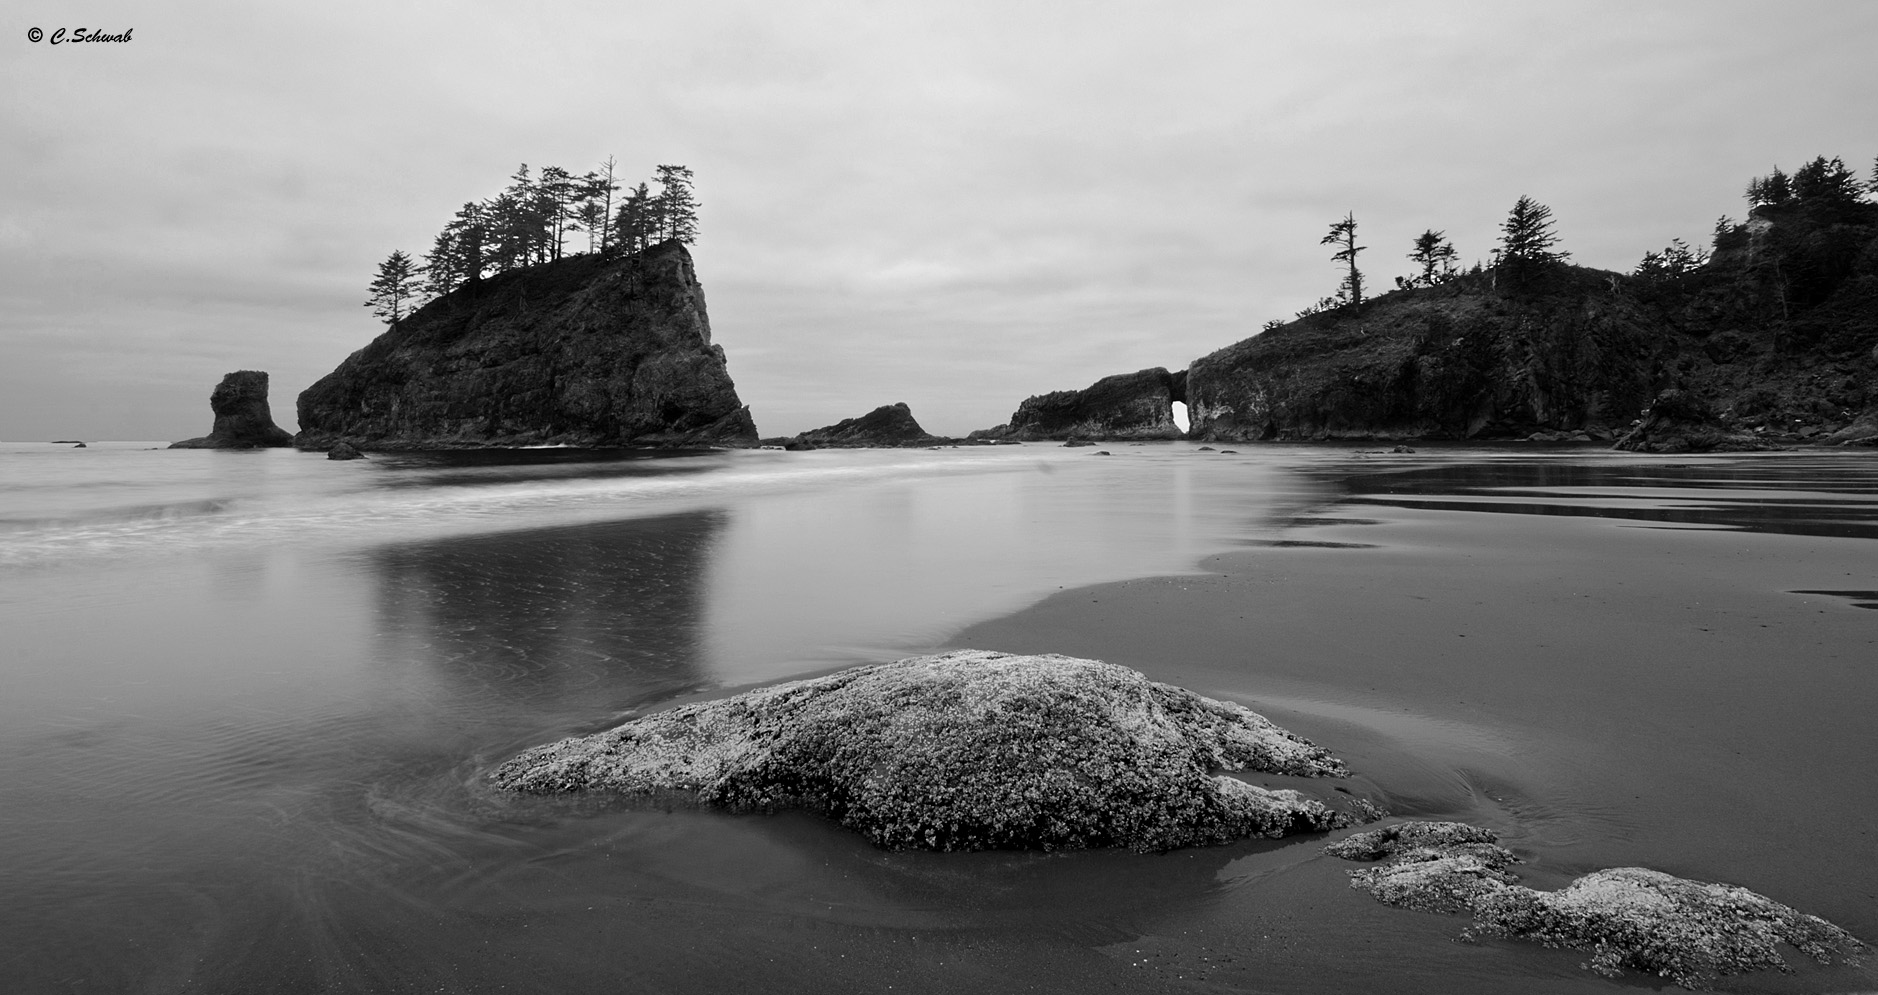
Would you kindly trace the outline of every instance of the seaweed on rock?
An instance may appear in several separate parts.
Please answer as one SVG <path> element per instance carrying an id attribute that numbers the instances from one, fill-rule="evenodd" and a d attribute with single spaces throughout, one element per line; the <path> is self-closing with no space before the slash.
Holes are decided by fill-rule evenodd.
<path id="1" fill-rule="evenodd" d="M 1350 871 L 1353 885 L 1387 904 L 1426 911 L 1473 914 L 1474 921 L 1462 938 L 1507 937 L 1591 952 L 1588 968 L 1615 977 L 1626 968 L 1658 974 L 1685 988 L 1704 988 L 1723 975 L 1768 968 L 1790 971 L 1778 948 L 1784 942 L 1823 964 L 1838 959 L 1853 963 L 1867 948 L 1861 941 L 1824 919 L 1806 914 L 1739 886 L 1689 880 L 1646 868 L 1613 868 L 1581 876 L 1559 891 L 1545 892 L 1522 886 L 1506 868 L 1517 861 L 1491 831 L 1461 823 L 1411 822 L 1360 833 L 1324 847 L 1327 854 L 1353 860 L 1391 860 L 1387 865 Z"/>
<path id="2" fill-rule="evenodd" d="M 1152 681 L 1123 666 L 1053 655 L 1019 656 L 983 651 L 963 651 L 853 669 L 651 714 L 605 732 L 532 749 L 500 766 L 494 779 L 502 788 L 535 793 L 602 791 L 641 795 L 690 795 L 705 804 L 746 812 L 798 807 L 825 813 L 883 847 L 943 850 L 1120 847 L 1149 851 L 1345 826 L 1350 818 L 1295 790 L 1259 788 L 1217 772 L 1244 770 L 1303 776 L 1343 776 L 1345 767 L 1328 753 L 1241 706 Z"/>

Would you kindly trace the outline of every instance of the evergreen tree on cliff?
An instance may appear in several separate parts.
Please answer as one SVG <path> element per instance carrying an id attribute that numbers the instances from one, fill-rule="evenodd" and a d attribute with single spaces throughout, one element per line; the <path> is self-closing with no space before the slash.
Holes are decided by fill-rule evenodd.
<path id="1" fill-rule="evenodd" d="M 464 205 L 436 238 L 431 252 L 427 254 L 423 270 L 426 275 L 425 291 L 434 297 L 441 297 L 464 283 L 475 284 L 480 281 L 485 265 L 485 244 L 488 215 L 482 203 L 470 202 Z"/>
<path id="2" fill-rule="evenodd" d="M 605 171 L 590 171 L 578 179 L 582 187 L 576 219 L 581 229 L 588 233 L 588 253 L 603 252 L 608 250 L 611 230 L 611 195 L 620 188 L 613 177 L 616 166 L 611 156 L 601 164 Z"/>
<path id="3" fill-rule="evenodd" d="M 1413 252 L 1407 257 L 1421 267 L 1421 271 L 1412 281 L 1423 286 L 1433 286 L 1452 275 L 1454 262 L 1458 255 L 1452 244 L 1445 239 L 1443 231 L 1428 229 L 1414 240 Z"/>
<path id="4" fill-rule="evenodd" d="M 1502 228 L 1502 236 L 1498 262 L 1515 281 L 1522 280 L 1553 263 L 1562 262 L 1570 253 L 1554 250 L 1560 239 L 1552 230 L 1553 221 L 1551 209 L 1522 194 L 1516 202 Z"/>
<path id="5" fill-rule="evenodd" d="M 638 252 L 651 243 L 656 226 L 654 215 L 654 201 L 650 193 L 648 184 L 642 182 L 630 191 L 618 210 L 614 224 L 616 243 L 625 253 Z"/>
<path id="6" fill-rule="evenodd" d="M 1794 197 L 1804 202 L 1853 203 L 1862 198 L 1859 181 L 1838 156 L 1829 160 L 1821 156 L 1797 169 L 1793 175 L 1791 183 Z"/>
<path id="7" fill-rule="evenodd" d="M 1357 226 L 1352 211 L 1344 219 L 1331 225 L 1328 233 L 1320 241 L 1320 245 L 1335 245 L 1341 247 L 1333 256 L 1333 261 L 1347 262 L 1349 271 L 1338 294 L 1340 300 L 1353 305 L 1360 305 L 1363 301 L 1362 277 L 1357 265 L 1357 254 L 1368 248 L 1356 245 L 1355 233 Z"/>
<path id="8" fill-rule="evenodd" d="M 370 295 L 364 305 L 373 308 L 375 315 L 395 325 L 405 312 L 404 303 L 417 297 L 418 289 L 417 268 L 411 258 L 400 250 L 395 250 L 379 267 L 377 277 L 369 286 Z"/>
<path id="9" fill-rule="evenodd" d="M 685 166 L 660 164 L 657 168 L 656 178 L 662 188 L 657 200 L 658 233 L 662 240 L 676 240 L 686 244 L 695 244 L 698 231 L 698 205 L 692 192 L 693 172 Z"/>
<path id="10" fill-rule="evenodd" d="M 1756 177 L 1750 180 L 1745 195 L 1752 206 L 1775 205 L 1787 202 L 1791 197 L 1790 178 L 1777 166 L 1772 173 L 1765 177 Z"/>

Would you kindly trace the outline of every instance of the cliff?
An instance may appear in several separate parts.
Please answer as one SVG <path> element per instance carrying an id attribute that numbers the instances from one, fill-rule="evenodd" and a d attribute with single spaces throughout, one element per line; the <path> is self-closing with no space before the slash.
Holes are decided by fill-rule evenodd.
<path id="1" fill-rule="evenodd" d="M 807 431 L 789 439 L 766 440 L 793 450 L 810 450 L 820 448 L 889 448 L 931 445 L 946 441 L 928 434 L 917 422 L 906 403 L 898 402 L 890 405 L 884 405 L 863 416 L 843 420 L 833 425 Z"/>
<path id="2" fill-rule="evenodd" d="M 257 448 L 286 447 L 292 445 L 293 437 L 274 423 L 268 399 L 269 377 L 267 372 L 245 370 L 227 373 L 210 395 L 210 404 L 214 417 L 210 435 L 173 443 L 168 449 L 207 448 Z"/>
<path id="3" fill-rule="evenodd" d="M 1608 430 L 1628 423 L 1651 398 L 1651 371 L 1660 348 L 1649 317 L 1628 295 L 1612 292 L 1612 274 L 1561 265 L 1517 294 L 1498 290 L 1492 272 L 1462 278 L 1437 287 L 1391 293 L 1361 306 L 1315 315 L 1263 333 L 1197 360 L 1189 369 L 1188 388 L 1192 438 L 1214 440 L 1520 437 L 1543 430 Z"/>
<path id="4" fill-rule="evenodd" d="M 1172 419 L 1171 402 L 1185 399 L 1186 374 L 1170 374 L 1167 369 L 1158 367 L 1107 377 L 1082 390 L 1058 391 L 1024 399 L 1007 424 L 970 433 L 972 439 L 1063 440 L 1160 440 L 1181 438 L 1182 432 Z"/>
<path id="5" fill-rule="evenodd" d="M 1636 424 L 1658 393 L 1671 390 L 1709 414 L 1714 437 L 1737 449 L 1761 441 L 1799 442 L 1842 433 L 1878 400 L 1878 207 L 1844 200 L 1755 208 L 1747 222 L 1719 234 L 1714 259 L 1683 274 L 1640 276 L 1556 264 L 1515 287 L 1489 269 L 1431 288 L 1410 289 L 1288 323 L 1198 359 L 1187 373 L 1192 438 L 1205 440 L 1425 438 L 1523 438 L 1535 433 L 1584 431 L 1605 441 Z"/>
<path id="6" fill-rule="evenodd" d="M 737 397 L 721 347 L 712 344 L 704 297 L 687 250 L 675 241 L 628 256 L 578 256 L 514 271 L 459 288 L 403 319 L 306 390 L 297 399 L 301 431 L 293 443 L 303 449 L 326 449 L 343 439 L 365 449 L 408 449 L 559 444 L 586 447 L 649 446 L 748 446 L 757 442 L 752 417 Z"/>

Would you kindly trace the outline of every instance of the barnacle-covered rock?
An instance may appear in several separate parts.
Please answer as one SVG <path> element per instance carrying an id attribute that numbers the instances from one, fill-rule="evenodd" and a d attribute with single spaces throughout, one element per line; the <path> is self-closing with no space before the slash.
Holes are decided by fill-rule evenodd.
<path id="1" fill-rule="evenodd" d="M 1351 871 L 1352 884 L 1386 904 L 1425 911 L 1457 913 L 1470 911 L 1476 901 L 1517 881 L 1517 877 L 1504 869 L 1519 861 L 1511 852 L 1495 844 L 1497 836 L 1489 830 L 1454 822 L 1409 822 L 1360 833 L 1324 847 L 1326 854 L 1363 861 L 1390 859 L 1384 866 Z"/>
<path id="2" fill-rule="evenodd" d="M 1833 924 L 1737 886 L 1684 879 L 1651 869 L 1630 867 L 1601 870 L 1579 878 L 1555 893 L 1514 886 L 1486 896 L 1474 907 L 1475 925 L 1468 931 L 1471 936 L 1506 936 L 1591 952 L 1590 968 L 1613 977 L 1628 968 L 1655 973 L 1689 989 L 1705 987 L 1719 976 L 1767 968 L 1789 971 L 1778 946 L 1784 942 L 1824 964 L 1836 958 L 1852 960 L 1866 949 L 1863 943 Z"/>
<path id="3" fill-rule="evenodd" d="M 1158 683 L 1122 666 L 1054 655 L 1018 656 L 982 651 L 963 651 L 855 669 L 647 715 L 605 732 L 533 749 L 500 766 L 493 778 L 504 789 L 538 793 L 602 791 L 641 795 L 693 797 L 704 804 L 751 812 L 797 806 L 825 813 L 884 847 L 938 849 L 1127 847 L 1147 851 L 1339 827 L 1348 817 L 1295 790 L 1260 788 L 1219 772 L 1245 770 L 1304 776 L 1342 776 L 1343 765 L 1321 749 L 1241 706 Z"/>
<path id="4" fill-rule="evenodd" d="M 1838 958 L 1853 962 L 1867 947 L 1839 927 L 1737 886 L 1693 881 L 1646 868 L 1610 868 L 1579 877 L 1560 891 L 1544 892 L 1522 886 L 1506 868 L 1517 861 L 1491 831 L 1459 822 L 1409 822 L 1360 833 L 1324 847 L 1327 854 L 1353 860 L 1390 860 L 1383 866 L 1351 871 L 1352 885 L 1388 904 L 1426 911 L 1473 914 L 1474 922 L 1463 937 L 1509 937 L 1591 952 L 1590 968 L 1611 976 L 1627 968 L 1652 972 L 1690 989 L 1704 987 L 1721 975 L 1767 968 L 1788 971 L 1778 946 L 1783 941 L 1824 964 Z"/>

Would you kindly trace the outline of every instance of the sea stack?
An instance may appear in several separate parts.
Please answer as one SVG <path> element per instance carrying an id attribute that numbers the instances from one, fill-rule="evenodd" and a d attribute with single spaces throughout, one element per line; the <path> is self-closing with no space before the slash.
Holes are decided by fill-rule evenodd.
<path id="1" fill-rule="evenodd" d="M 750 413 L 738 398 L 721 348 L 712 343 L 703 293 L 684 245 L 669 241 L 634 254 L 577 256 L 496 275 L 458 288 L 403 319 L 298 396 L 299 449 L 326 451 L 343 439 L 363 449 L 379 450 L 562 445 L 581 447 L 671 446 L 752 446 L 758 441 Z"/>
<path id="2" fill-rule="evenodd" d="M 274 423 L 268 401 L 269 375 L 264 371 L 243 370 L 226 374 L 210 395 L 210 403 L 214 417 L 211 432 L 206 436 L 173 443 L 169 448 L 203 448 L 246 449 L 290 446 L 294 443 L 292 435 Z"/>
<path id="3" fill-rule="evenodd" d="M 801 433 L 792 438 L 777 441 L 789 450 L 811 450 L 821 448 L 892 448 L 930 445 L 942 441 L 926 432 L 918 423 L 905 401 L 884 405 L 863 416 L 843 420 L 835 424 Z"/>
<path id="4" fill-rule="evenodd" d="M 970 433 L 972 439 L 1140 441 L 1182 439 L 1183 433 L 1172 417 L 1172 402 L 1185 401 L 1186 372 L 1170 373 L 1166 368 L 1157 367 L 1106 377 L 1081 390 L 1059 391 L 1028 397 L 1019 406 L 1007 424 Z"/>

